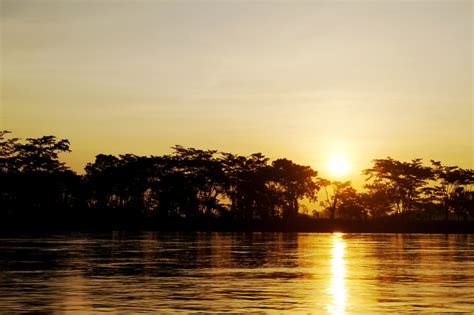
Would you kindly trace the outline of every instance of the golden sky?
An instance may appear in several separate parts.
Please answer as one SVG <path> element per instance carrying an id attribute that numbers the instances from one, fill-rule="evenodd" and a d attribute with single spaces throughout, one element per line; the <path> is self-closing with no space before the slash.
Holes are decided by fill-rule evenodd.
<path id="1" fill-rule="evenodd" d="M 473 1 L 407 1 L 401 0 L 371 1 L 231 1 L 73 0 L 62 1 L 1 0 L 1 129 L 12 130 L 18 137 L 37 137 L 49 134 L 70 139 L 72 152 L 63 158 L 77 172 L 98 153 L 166 154 L 174 144 L 246 154 L 261 152 L 272 158 L 287 157 L 301 164 L 308 164 L 325 175 L 328 155 L 339 154 L 347 156 L 351 171 L 348 177 L 357 180 L 361 169 L 368 167 L 372 159 L 389 156 L 403 160 L 418 157 L 473 168 Z"/>

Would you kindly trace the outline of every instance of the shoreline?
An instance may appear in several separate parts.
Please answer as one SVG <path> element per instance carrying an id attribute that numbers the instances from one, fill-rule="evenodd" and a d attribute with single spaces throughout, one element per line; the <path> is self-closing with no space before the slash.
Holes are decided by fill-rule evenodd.
<path id="1" fill-rule="evenodd" d="M 289 222 L 280 221 L 264 222 L 223 222 L 219 220 L 208 220 L 197 222 L 176 221 L 172 222 L 97 222 L 93 223 L 80 221 L 70 222 L 22 222 L 5 222 L 0 225 L 0 234 L 21 233 L 86 232 L 111 232 L 115 231 L 134 232 L 227 232 L 277 232 L 300 233 L 382 233 L 398 234 L 402 233 L 419 234 L 474 234 L 474 221 L 427 221 L 399 220 L 395 221 L 383 220 L 356 221 L 350 220 L 336 220 L 332 221 L 324 219 L 302 219 Z"/>

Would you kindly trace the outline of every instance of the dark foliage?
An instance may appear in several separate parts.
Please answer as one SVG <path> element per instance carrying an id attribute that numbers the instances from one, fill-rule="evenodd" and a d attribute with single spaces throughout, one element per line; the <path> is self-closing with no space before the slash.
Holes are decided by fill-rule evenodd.
<path id="1" fill-rule="evenodd" d="M 303 166 L 286 159 L 278 159 L 272 162 L 260 153 L 244 156 L 210 150 L 201 150 L 176 146 L 171 155 L 146 157 L 127 154 L 118 156 L 99 154 L 93 163 L 87 163 L 84 176 L 77 175 L 59 160 L 59 154 L 69 152 L 69 141 L 51 136 L 25 139 L 8 138 L 8 130 L 0 133 L 0 218 L 4 226 L 17 225 L 39 227 L 79 227 L 102 228 L 121 227 L 154 228 L 211 227 L 215 228 L 272 227 L 298 224 L 301 228 L 316 220 L 305 213 L 300 213 L 302 200 L 315 202 L 322 187 L 325 199 L 321 203 L 328 215 L 314 214 L 325 221 L 346 220 L 364 222 L 386 220 L 449 220 L 453 218 L 467 220 L 474 217 L 473 196 L 474 171 L 444 165 L 433 160 L 431 166 L 424 166 L 420 158 L 404 163 L 391 158 L 374 160 L 374 166 L 362 172 L 367 176 L 366 192 L 359 193 L 347 182 L 331 181 L 317 177 L 318 173 L 309 166 Z"/>

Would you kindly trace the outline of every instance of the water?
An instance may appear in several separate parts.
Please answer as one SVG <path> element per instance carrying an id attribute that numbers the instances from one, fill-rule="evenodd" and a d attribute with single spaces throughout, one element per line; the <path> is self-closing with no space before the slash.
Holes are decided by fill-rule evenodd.
<path id="1" fill-rule="evenodd" d="M 211 312 L 262 313 L 273 312 L 333 314 L 406 313 L 474 312 L 474 235 L 343 234 L 269 233 L 114 233 L 101 234 L 63 234 L 57 235 L 0 237 L 0 313 L 24 311 L 70 313 L 92 313 L 107 312 L 120 313 L 157 312 L 168 313 Z"/>

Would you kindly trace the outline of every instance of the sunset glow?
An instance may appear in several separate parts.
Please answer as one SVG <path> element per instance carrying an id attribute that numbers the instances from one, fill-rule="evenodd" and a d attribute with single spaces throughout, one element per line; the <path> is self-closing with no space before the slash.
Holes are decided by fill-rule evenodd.
<path id="1" fill-rule="evenodd" d="M 472 168 L 472 62 L 471 1 L 296 1 L 139 1 L 3 1 L 0 19 L 2 28 L 1 75 L 1 126 L 21 138 L 34 137 L 50 134 L 69 139 L 72 145 L 70 154 L 63 154 L 62 159 L 76 171 L 82 173 L 85 165 L 99 153 L 153 155 L 170 153 L 174 144 L 246 154 L 262 151 L 271 157 L 286 157 L 324 172 L 328 147 L 343 138 L 353 148 L 349 167 L 355 174 L 354 182 L 372 158 L 393 154 L 402 160 L 414 157 L 434 158 L 449 164 Z M 345 172 L 339 166 L 333 175 Z M 439 44 L 448 38 L 449 44 Z"/>

